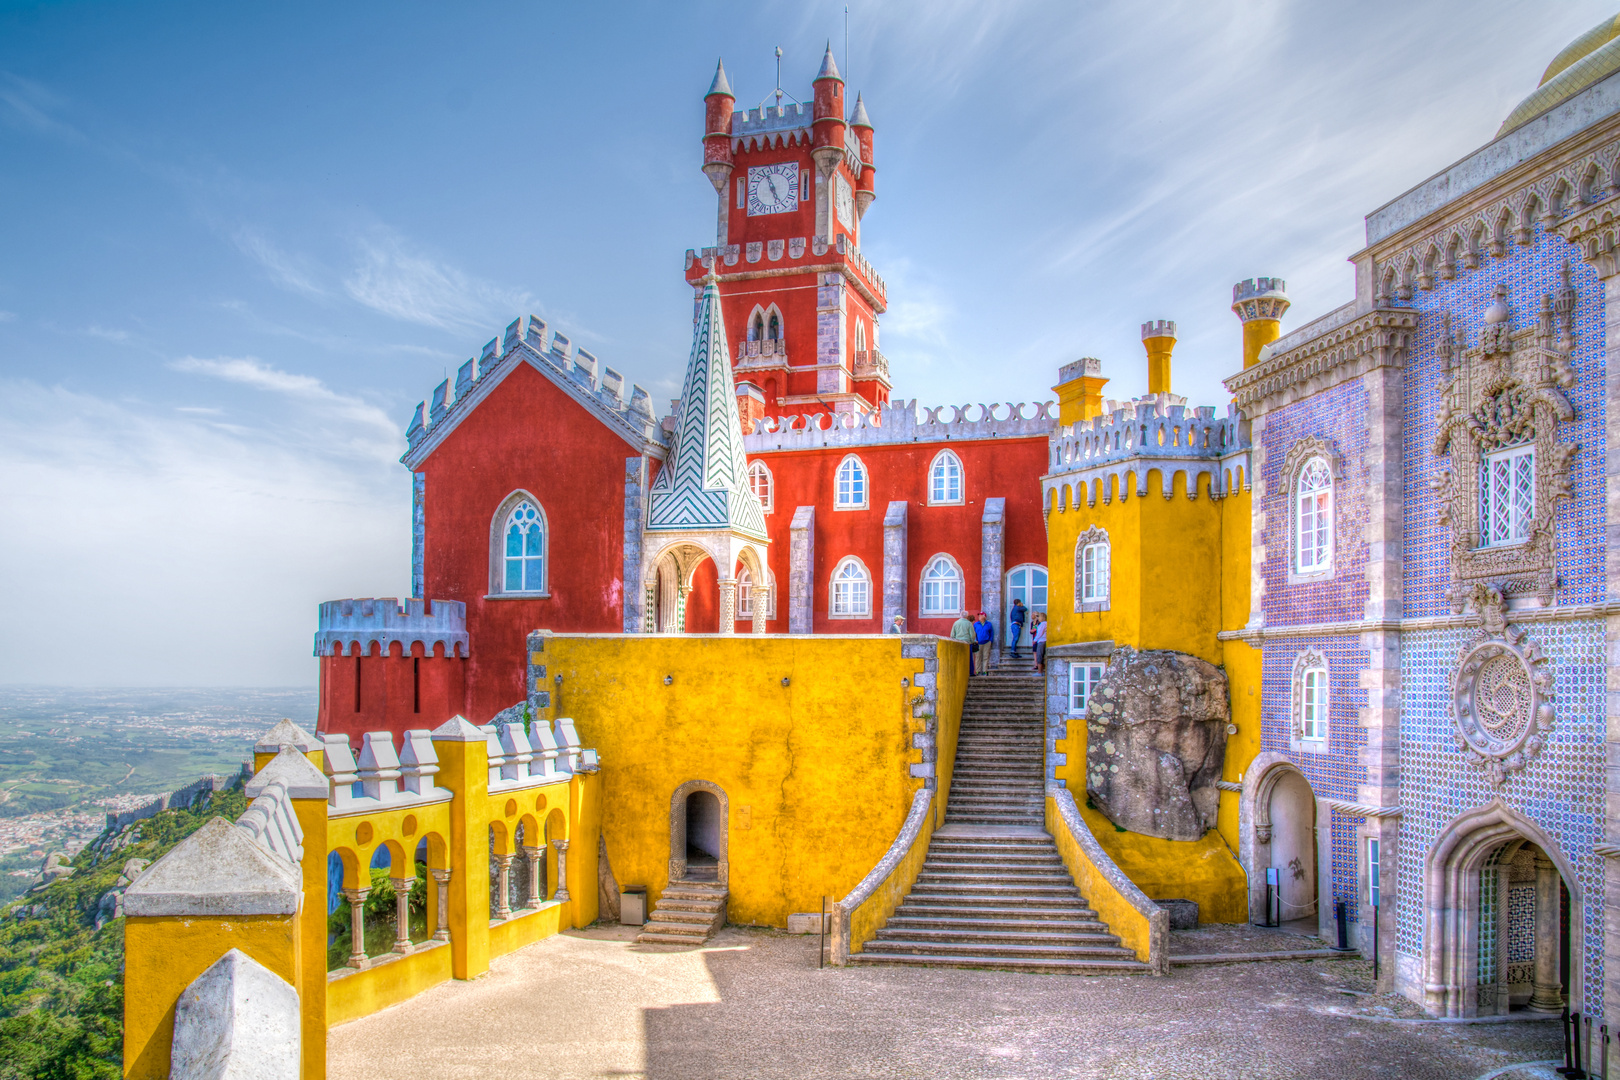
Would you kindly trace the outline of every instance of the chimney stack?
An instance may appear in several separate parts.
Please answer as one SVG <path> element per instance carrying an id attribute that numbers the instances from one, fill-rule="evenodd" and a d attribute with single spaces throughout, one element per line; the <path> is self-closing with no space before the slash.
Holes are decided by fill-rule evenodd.
<path id="1" fill-rule="evenodd" d="M 1243 322 L 1244 369 L 1258 362 L 1261 350 L 1280 336 L 1280 320 L 1291 304 L 1286 292 L 1286 283 L 1282 278 L 1261 278 L 1247 280 L 1234 285 L 1232 310 Z"/>
<path id="2" fill-rule="evenodd" d="M 1171 392 L 1171 357 L 1176 341 L 1177 328 L 1174 321 L 1161 319 L 1142 324 L 1141 332 L 1148 359 L 1148 394 L 1165 394 Z"/>

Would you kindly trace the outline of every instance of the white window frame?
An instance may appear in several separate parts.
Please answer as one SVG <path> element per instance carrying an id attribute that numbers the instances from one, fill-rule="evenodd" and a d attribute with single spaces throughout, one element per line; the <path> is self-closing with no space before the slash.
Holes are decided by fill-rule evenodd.
<path id="1" fill-rule="evenodd" d="M 1313 665 L 1304 668 L 1301 673 L 1301 740 L 1306 743 L 1324 744 L 1328 741 L 1330 697 L 1329 673 L 1325 666 Z"/>
<path id="2" fill-rule="evenodd" d="M 1527 442 L 1483 455 L 1480 477 L 1480 533 L 1483 548 L 1522 545 L 1529 539 L 1535 516 L 1536 478 L 1535 442 Z"/>
<path id="3" fill-rule="evenodd" d="M 1368 865 L 1368 897 L 1369 905 L 1375 909 L 1380 906 L 1382 884 L 1380 859 L 1381 853 L 1380 837 L 1368 836 L 1367 841 Z"/>
<path id="4" fill-rule="evenodd" d="M 760 500 L 764 513 L 769 514 L 774 513 L 774 475 L 768 466 L 762 460 L 755 460 L 748 465 L 749 488 Z M 763 476 L 764 496 L 760 497 L 758 478 Z"/>
<path id="5" fill-rule="evenodd" d="M 1295 475 L 1292 495 L 1293 509 L 1294 574 L 1312 576 L 1331 574 L 1333 570 L 1335 546 L 1336 485 L 1331 462 L 1325 456 L 1315 455 L 1306 460 Z M 1320 473 L 1326 477 L 1325 485 L 1305 489 L 1306 477 L 1316 466 L 1320 466 Z"/>
<path id="6" fill-rule="evenodd" d="M 543 503 L 529 491 L 520 489 L 508 495 L 499 505 L 491 520 L 489 554 L 489 591 L 486 598 L 549 598 L 551 540 L 552 536 L 547 512 Z M 514 590 L 506 588 L 506 534 L 511 517 L 524 502 L 532 505 L 536 511 L 541 535 L 541 587 L 537 589 L 522 589 Z"/>
<path id="7" fill-rule="evenodd" d="M 834 511 L 866 510 L 870 504 L 871 487 L 869 470 L 857 455 L 849 454 L 841 461 L 835 473 L 834 488 Z M 859 500 L 854 499 L 855 492 L 851 491 L 847 502 L 845 496 L 845 479 L 846 469 L 853 465 L 858 476 Z"/>
<path id="8" fill-rule="evenodd" d="M 933 506 L 963 505 L 965 498 L 965 469 L 959 456 L 948 448 L 936 454 L 928 469 L 928 505 Z M 954 497 L 950 491 L 953 465 L 954 469 L 955 492 Z"/>
<path id="9" fill-rule="evenodd" d="M 1079 535 L 1076 541 L 1074 564 L 1074 609 L 1076 613 L 1108 611 L 1111 597 L 1111 542 L 1107 532 L 1093 525 Z"/>
<path id="10" fill-rule="evenodd" d="M 846 556 L 835 566 L 829 582 L 828 619 L 870 619 L 872 615 L 872 603 L 873 579 L 869 570 L 857 556 Z M 840 582 L 853 587 L 858 581 L 855 577 L 845 576 L 846 568 L 858 570 L 860 583 L 863 587 L 857 591 L 860 595 L 844 599 L 840 598 Z"/>
<path id="11" fill-rule="evenodd" d="M 739 618 L 753 618 L 752 604 L 752 584 L 751 571 L 745 565 L 738 569 L 736 576 L 737 588 L 737 608 Z M 766 569 L 767 583 L 770 587 L 770 593 L 767 605 L 766 619 L 776 618 L 776 590 L 774 586 L 774 576 Z"/>
<path id="12" fill-rule="evenodd" d="M 1101 682 L 1106 665 L 1101 662 L 1077 661 L 1070 661 L 1069 676 L 1069 715 L 1074 716 L 1082 716 L 1086 714 L 1090 696 Z"/>
<path id="13" fill-rule="evenodd" d="M 966 606 L 966 577 L 959 563 L 949 553 L 937 553 L 926 560 L 920 580 L 918 595 L 919 617 L 930 618 L 957 618 Z M 947 581 L 955 581 L 955 604 L 945 604 L 943 600 L 930 606 L 929 597 L 930 582 L 941 583 Z M 934 571 L 942 562 L 951 569 L 951 578 L 933 576 Z"/>

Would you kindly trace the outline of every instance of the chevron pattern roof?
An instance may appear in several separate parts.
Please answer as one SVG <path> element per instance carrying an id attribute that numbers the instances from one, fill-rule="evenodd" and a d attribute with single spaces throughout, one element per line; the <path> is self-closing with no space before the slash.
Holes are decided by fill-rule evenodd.
<path id="1" fill-rule="evenodd" d="M 701 297 L 670 457 L 653 486 L 647 530 L 735 530 L 759 539 L 767 538 L 761 505 L 748 486 L 742 433 L 716 279 L 711 274 Z"/>

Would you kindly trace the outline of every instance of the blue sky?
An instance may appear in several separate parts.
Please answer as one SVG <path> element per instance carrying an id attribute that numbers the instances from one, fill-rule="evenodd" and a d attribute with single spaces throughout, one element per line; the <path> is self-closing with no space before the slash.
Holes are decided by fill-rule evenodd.
<path id="1" fill-rule="evenodd" d="M 865 251 L 890 285 L 882 338 L 900 394 L 930 403 L 1046 398 L 1058 364 L 1098 355 L 1118 397 L 1146 389 L 1139 323 L 1177 319 L 1176 389 L 1199 403 L 1225 404 L 1218 380 L 1240 365 L 1230 285 L 1255 274 L 1288 279 L 1294 327 L 1348 300 L 1364 214 L 1486 141 L 1563 44 L 1613 11 L 1600 3 L 1413 1 L 853 4 L 846 52 L 842 3 L 436 4 L 0 3 L 0 548 L 7 616 L 0 631 L 0 682 L 296 685 L 314 680 L 309 641 L 319 600 L 408 592 L 408 478 L 397 460 L 413 405 L 517 314 L 536 313 L 664 400 L 676 394 L 689 343 L 690 295 L 681 280 L 683 250 L 713 242 L 714 192 L 700 172 L 701 97 L 722 55 L 742 107 L 770 92 L 780 44 L 785 88 L 804 98 L 828 37 L 877 126 L 878 198 L 865 220 Z"/>

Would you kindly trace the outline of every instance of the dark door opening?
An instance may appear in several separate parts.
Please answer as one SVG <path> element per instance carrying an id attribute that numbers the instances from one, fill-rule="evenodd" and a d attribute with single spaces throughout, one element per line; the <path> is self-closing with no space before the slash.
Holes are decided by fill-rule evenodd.
<path id="1" fill-rule="evenodd" d="M 691 880 L 717 880 L 719 855 L 721 848 L 721 817 L 719 800 L 712 792 L 697 790 L 690 793 L 686 800 L 686 877 Z"/>

